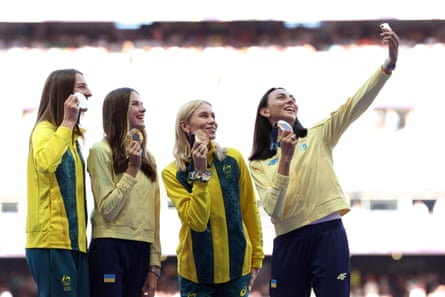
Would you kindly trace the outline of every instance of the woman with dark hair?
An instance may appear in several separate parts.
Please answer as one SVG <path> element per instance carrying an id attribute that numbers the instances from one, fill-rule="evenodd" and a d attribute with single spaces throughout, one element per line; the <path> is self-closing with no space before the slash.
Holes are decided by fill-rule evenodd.
<path id="1" fill-rule="evenodd" d="M 27 190 L 26 259 L 31 272 L 37 284 L 38 293 L 40 297 L 89 296 L 89 289 L 86 230 L 87 226 L 87 210 L 85 190 L 85 176 L 84 161 L 78 139 L 83 136 L 84 132 L 79 123 L 80 115 L 87 110 L 80 107 L 81 97 L 87 98 L 92 95 L 84 77 L 80 71 L 73 69 L 60 69 L 52 72 L 46 80 L 42 93 L 37 115 L 37 120 L 30 137 L 27 171 Z"/>
<path id="2" fill-rule="evenodd" d="M 103 122 L 104 138 L 93 145 L 90 150 L 87 162 L 94 198 L 94 209 L 92 215 L 92 239 L 89 252 L 91 289 L 91 296 L 103 297 L 154 296 L 160 271 L 161 246 L 160 241 L 160 192 L 155 159 L 146 147 L 145 114 L 146 110 L 138 92 L 130 88 L 118 88 L 107 94 L 103 103 Z"/>
<path id="3" fill-rule="evenodd" d="M 162 175 L 167 194 L 175 206 L 181 221 L 180 239 L 177 251 L 180 296 L 212 297 L 248 296 L 250 287 L 252 286 L 263 261 L 262 231 L 254 188 L 247 165 L 239 151 L 233 148 L 222 148 L 215 140 L 218 127 L 213 109 L 209 102 L 201 100 L 193 100 L 184 104 L 177 113 L 175 128 L 174 160 L 162 171 Z"/>
<path id="4" fill-rule="evenodd" d="M 295 99 L 285 88 L 270 88 L 260 100 L 257 111 L 252 152 L 249 158 L 251 172 L 265 211 L 270 215 L 275 228 L 276 237 L 274 241 L 271 266 L 270 297 L 309 297 L 312 289 L 318 297 L 350 297 L 350 256 L 347 238 L 341 217 L 351 209 L 334 171 L 332 151 L 347 128 L 369 107 L 389 78 L 397 62 L 399 39 L 391 29 L 385 29 L 381 34 L 384 43 L 388 45 L 389 56 L 383 65 L 377 69 L 358 91 L 326 119 L 319 122 L 308 130 L 303 129 L 297 118 L 298 106 Z"/>

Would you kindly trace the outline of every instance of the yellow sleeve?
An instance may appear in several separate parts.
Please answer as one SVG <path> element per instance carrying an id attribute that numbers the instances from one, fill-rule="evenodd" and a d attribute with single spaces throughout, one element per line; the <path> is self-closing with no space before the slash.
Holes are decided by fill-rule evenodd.
<path id="1" fill-rule="evenodd" d="M 151 246 L 150 266 L 157 266 L 161 267 L 161 256 L 162 254 L 160 238 L 160 209 L 161 205 L 160 200 L 160 194 L 159 181 L 157 180 L 155 184 L 156 189 L 155 190 L 155 234 L 154 241 Z"/>
<path id="2" fill-rule="evenodd" d="M 240 171 L 240 192 L 241 208 L 243 217 L 253 249 L 252 258 L 252 268 L 261 268 L 264 257 L 263 246 L 263 238 L 261 221 L 259 213 L 257 201 L 251 177 L 247 166 L 241 155 L 238 160 Z"/>
<path id="3" fill-rule="evenodd" d="M 174 164 L 172 164 L 164 169 L 162 173 L 163 182 L 168 196 L 170 198 L 178 212 L 178 214 L 183 225 L 187 225 L 193 230 L 197 232 L 202 232 L 206 229 L 210 216 L 210 196 L 207 188 L 209 183 L 216 182 L 212 178 L 208 183 L 194 182 L 192 191 L 190 194 L 187 190 L 179 181 L 176 177 L 176 168 Z"/>
<path id="4" fill-rule="evenodd" d="M 284 208 L 287 189 L 290 177 L 281 175 L 276 172 L 276 166 L 264 166 L 265 162 L 270 163 L 270 159 L 263 161 L 251 161 L 250 166 L 251 174 L 253 178 L 255 185 L 263 207 L 266 213 L 274 220 L 279 220 Z"/>
<path id="5" fill-rule="evenodd" d="M 49 122 L 39 122 L 32 133 L 32 140 L 31 140 L 34 165 L 37 171 L 42 172 L 55 172 L 70 144 L 73 140 L 72 136 L 73 134 L 71 130 L 62 126 L 57 128 Z"/>
<path id="6" fill-rule="evenodd" d="M 117 183 L 115 182 L 113 176 L 113 164 L 111 150 L 107 149 L 103 142 L 98 145 L 93 146 L 90 150 L 87 161 L 87 166 L 90 176 L 93 195 L 96 205 L 96 209 L 106 220 L 111 221 L 118 215 L 128 198 L 130 191 L 137 182 L 135 178 L 125 172 Z"/>

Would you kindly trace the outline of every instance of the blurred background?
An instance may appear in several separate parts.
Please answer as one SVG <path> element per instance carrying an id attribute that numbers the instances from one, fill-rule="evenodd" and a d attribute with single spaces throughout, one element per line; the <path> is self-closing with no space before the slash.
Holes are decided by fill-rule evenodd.
<path id="1" fill-rule="evenodd" d="M 81 121 L 87 132 L 83 149 L 86 157 L 91 145 L 102 137 L 101 107 L 104 96 L 114 88 L 129 86 L 139 91 L 145 104 L 149 148 L 157 159 L 159 173 L 172 159 L 175 115 L 180 105 L 191 99 L 205 99 L 213 104 L 218 124 L 217 141 L 223 145 L 237 147 L 247 159 L 250 152 L 256 106 L 263 93 L 272 86 L 283 86 L 293 93 L 299 106 L 299 118 L 306 127 L 327 116 L 350 97 L 387 56 L 387 49 L 381 43 L 378 24 L 388 22 L 401 38 L 400 54 L 396 70 L 369 110 L 349 128 L 334 151 L 335 166 L 353 209 L 344 219 L 350 242 L 353 271 L 351 279 L 354 297 L 384 297 L 444 296 L 445 276 L 445 141 L 442 136 L 444 125 L 445 14 L 437 1 L 391 3 L 381 0 L 365 3 L 349 0 L 334 1 L 320 0 L 307 2 L 284 0 L 258 1 L 180 1 L 176 0 L 108 2 L 79 0 L 71 3 L 57 1 L 3 0 L 0 12 L 0 77 L 3 107 L 0 111 L 0 125 L 2 133 L 0 205 L 0 296 L 36 296 L 35 284 L 29 273 L 24 256 L 26 209 L 26 160 L 29 134 L 35 121 L 35 115 L 44 81 L 51 71 L 61 68 L 76 68 L 83 72 L 93 94 L 89 101 L 89 109 Z M 157 296 L 178 296 L 175 253 L 180 222 L 162 187 L 161 237 L 165 259 Z M 274 232 L 268 216 L 262 212 L 265 250 L 268 257 L 250 296 L 267 296 L 270 259 Z M 91 192 L 88 192 L 89 212 L 93 207 Z"/>

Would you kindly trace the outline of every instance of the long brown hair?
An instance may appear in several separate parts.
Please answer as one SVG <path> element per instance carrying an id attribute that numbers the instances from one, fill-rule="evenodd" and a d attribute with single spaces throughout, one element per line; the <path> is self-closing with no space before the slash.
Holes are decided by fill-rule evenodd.
<path id="1" fill-rule="evenodd" d="M 76 74 L 84 75 L 81 72 L 75 69 L 59 69 L 51 72 L 47 78 L 42 91 L 38 112 L 36 120 L 36 124 L 42 121 L 49 121 L 57 127 L 61 125 L 64 115 L 64 102 L 74 91 Z M 73 130 L 77 135 L 82 135 L 78 122 Z"/>
<path id="2" fill-rule="evenodd" d="M 276 149 L 271 150 L 270 147 L 271 140 L 270 139 L 270 134 L 273 128 L 271 124 L 267 118 L 260 114 L 261 109 L 268 106 L 268 98 L 270 93 L 280 88 L 273 87 L 266 91 L 262 97 L 258 105 L 255 122 L 254 129 L 253 144 L 251 154 L 248 159 L 249 161 L 267 159 L 275 155 L 276 153 Z"/>
<path id="3" fill-rule="evenodd" d="M 113 90 L 106 95 L 103 104 L 103 128 L 106 139 L 111 146 L 113 158 L 113 167 L 116 174 L 125 172 L 128 166 L 129 159 L 128 161 L 126 150 L 126 140 L 129 129 L 129 123 L 128 114 L 131 102 L 130 98 L 132 93 L 138 93 L 137 91 L 131 88 L 124 87 Z M 142 159 L 141 169 L 144 174 L 154 182 L 157 178 L 155 162 L 149 154 L 145 153 Z M 145 129 L 140 129 L 144 136 L 144 138 L 141 145 L 144 151 L 146 151 L 146 133 Z"/>

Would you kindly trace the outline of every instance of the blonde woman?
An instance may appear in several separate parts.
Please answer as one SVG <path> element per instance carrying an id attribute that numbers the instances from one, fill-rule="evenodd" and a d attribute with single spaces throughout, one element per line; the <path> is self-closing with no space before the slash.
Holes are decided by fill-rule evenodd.
<path id="1" fill-rule="evenodd" d="M 181 296 L 212 297 L 248 296 L 249 288 L 252 286 L 263 260 L 262 232 L 255 193 L 247 165 L 238 150 L 231 148 L 224 149 L 215 142 L 217 127 L 214 110 L 209 102 L 200 100 L 189 101 L 181 107 L 177 115 L 174 152 L 175 160 L 163 170 L 162 175 L 167 194 L 177 209 L 181 224 L 179 235 L 180 241 L 177 251 L 178 263 L 179 287 Z"/>

